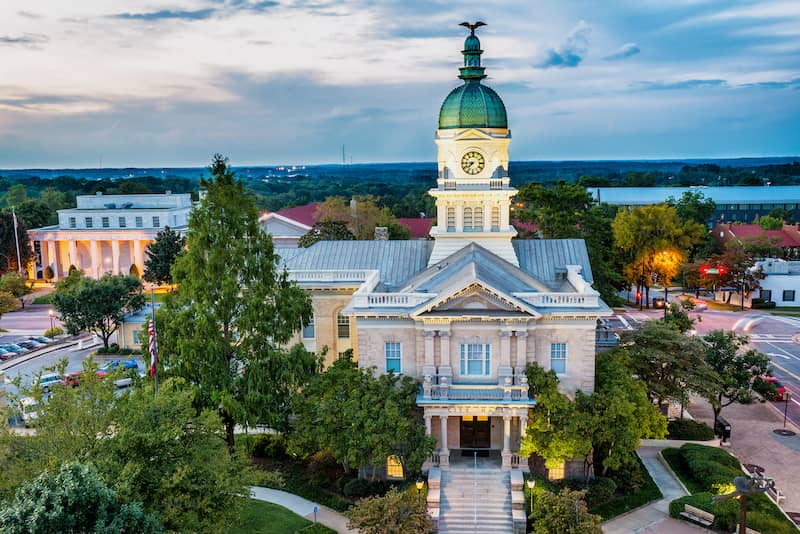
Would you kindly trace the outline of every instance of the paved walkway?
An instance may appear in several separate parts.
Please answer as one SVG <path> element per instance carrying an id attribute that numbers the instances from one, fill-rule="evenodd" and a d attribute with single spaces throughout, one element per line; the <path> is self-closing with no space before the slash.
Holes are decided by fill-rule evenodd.
<path id="1" fill-rule="evenodd" d="M 347 528 L 347 520 L 344 515 L 331 509 L 290 493 L 278 490 L 254 486 L 250 488 L 252 493 L 252 498 L 282 506 L 299 515 L 312 521 L 314 520 L 314 508 L 316 507 L 318 511 L 316 517 L 318 522 L 335 530 L 341 534 L 357 534 L 357 530 L 351 530 Z"/>
<path id="2" fill-rule="evenodd" d="M 688 494 L 682 485 L 662 461 L 659 456 L 662 447 L 641 447 L 636 451 L 643 463 L 663 494 L 663 498 L 608 521 L 601 526 L 605 534 L 696 534 L 709 531 L 700 527 L 687 522 L 669 517 L 669 505 L 670 501 Z"/>

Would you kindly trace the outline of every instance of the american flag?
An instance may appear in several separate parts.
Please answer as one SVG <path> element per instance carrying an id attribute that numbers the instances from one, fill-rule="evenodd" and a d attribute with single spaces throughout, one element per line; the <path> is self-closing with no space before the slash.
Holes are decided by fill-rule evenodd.
<path id="1" fill-rule="evenodd" d="M 157 351 L 156 333 L 154 317 L 152 317 L 149 322 L 148 330 L 149 342 L 149 352 L 151 357 L 150 368 L 150 376 L 154 377 L 156 373 L 158 360 Z"/>

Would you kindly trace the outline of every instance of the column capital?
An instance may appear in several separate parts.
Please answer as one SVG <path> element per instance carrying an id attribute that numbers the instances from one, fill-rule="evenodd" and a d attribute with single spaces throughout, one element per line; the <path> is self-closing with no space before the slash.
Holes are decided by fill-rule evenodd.
<path id="1" fill-rule="evenodd" d="M 440 337 L 450 337 L 451 335 L 451 333 L 449 329 L 447 330 L 439 330 L 438 332 Z"/>
<path id="2" fill-rule="evenodd" d="M 526 331 L 515 330 L 515 336 L 519 338 L 523 338 L 528 336 L 528 332 Z"/>
<path id="3" fill-rule="evenodd" d="M 511 331 L 504 328 L 500 330 L 499 335 L 504 338 L 506 338 L 510 337 L 512 332 Z"/>
<path id="4" fill-rule="evenodd" d="M 436 331 L 431 329 L 424 329 L 423 331 L 423 335 L 426 337 L 434 337 L 436 333 Z"/>
<path id="5" fill-rule="evenodd" d="M 510 422 L 512 415 L 508 414 L 505 414 L 501 417 L 503 417 L 504 422 Z"/>

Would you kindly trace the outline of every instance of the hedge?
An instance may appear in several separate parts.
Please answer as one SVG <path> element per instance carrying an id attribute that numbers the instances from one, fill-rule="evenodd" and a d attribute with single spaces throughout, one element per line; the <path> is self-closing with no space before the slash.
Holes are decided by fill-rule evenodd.
<path id="1" fill-rule="evenodd" d="M 677 419 L 668 422 L 668 439 L 681 440 L 704 441 L 714 440 L 715 436 L 714 430 L 708 425 L 702 422 L 685 419 Z"/>

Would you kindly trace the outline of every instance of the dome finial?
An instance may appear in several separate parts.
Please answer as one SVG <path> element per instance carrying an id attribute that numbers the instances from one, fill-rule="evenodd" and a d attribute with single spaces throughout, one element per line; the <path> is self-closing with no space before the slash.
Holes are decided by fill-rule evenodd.
<path id="1" fill-rule="evenodd" d="M 479 21 L 473 24 L 470 23 L 465 21 L 465 22 L 460 23 L 460 26 L 464 26 L 470 30 L 470 35 L 474 36 L 475 34 L 475 30 L 480 27 L 483 26 L 487 25 L 485 22 Z"/>

